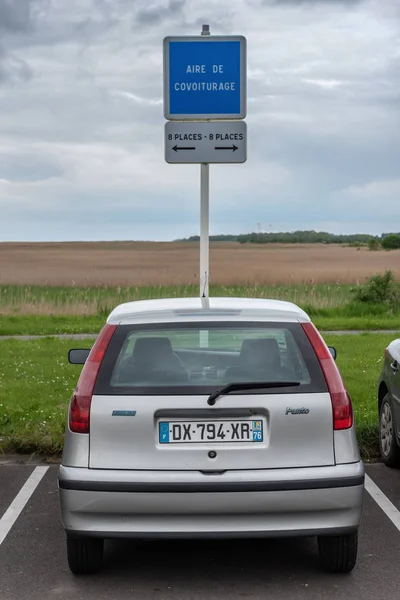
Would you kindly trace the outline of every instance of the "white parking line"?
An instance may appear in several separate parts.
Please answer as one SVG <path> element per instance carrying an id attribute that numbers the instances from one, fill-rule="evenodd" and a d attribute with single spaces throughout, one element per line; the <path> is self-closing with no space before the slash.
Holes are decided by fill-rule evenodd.
<path id="1" fill-rule="evenodd" d="M 34 470 L 17 495 L 9 507 L 0 520 L 0 546 L 6 537 L 37 487 L 47 471 L 49 467 L 45 466 L 38 466 Z"/>
<path id="2" fill-rule="evenodd" d="M 365 477 L 365 488 L 370 495 L 375 501 L 378 505 L 392 522 L 400 532 L 400 512 L 392 503 L 380 489 L 371 479 L 367 474 Z"/>

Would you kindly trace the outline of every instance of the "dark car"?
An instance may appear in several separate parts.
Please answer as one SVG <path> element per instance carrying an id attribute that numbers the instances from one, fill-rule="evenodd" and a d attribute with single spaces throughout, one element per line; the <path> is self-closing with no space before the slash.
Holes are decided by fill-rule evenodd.
<path id="1" fill-rule="evenodd" d="M 379 419 L 379 432 L 380 450 L 382 459 L 387 466 L 400 468 L 400 375 L 399 371 L 400 367 L 400 339 L 396 339 L 386 348 L 383 367 L 379 378 L 378 397 Z"/>

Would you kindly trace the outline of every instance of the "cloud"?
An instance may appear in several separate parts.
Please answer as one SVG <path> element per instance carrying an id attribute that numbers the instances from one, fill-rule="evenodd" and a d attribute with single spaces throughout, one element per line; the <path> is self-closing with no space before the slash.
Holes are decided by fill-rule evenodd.
<path id="1" fill-rule="evenodd" d="M 125 98 L 139 104 L 146 104 L 154 106 L 162 105 L 162 98 L 156 99 L 148 98 L 150 99 L 143 98 L 135 94 L 126 91 L 120 90 L 116 90 L 111 93 L 120 97 Z"/>
<path id="2" fill-rule="evenodd" d="M 157 4 L 149 8 L 142 9 L 137 12 L 134 20 L 137 27 L 149 27 L 157 25 L 161 23 L 167 19 L 171 20 L 178 16 L 180 16 L 185 5 L 185 0 L 168 0 L 167 4 Z"/>
<path id="3" fill-rule="evenodd" d="M 23 2 L 15 2 L 12 0 L 0 0 L 0 85 L 5 83 L 14 84 L 30 80 L 32 76 L 32 70 L 27 61 L 15 56 L 12 51 L 8 51 L 6 47 L 8 38 L 30 32 L 33 26 L 33 14 L 32 10 L 33 0 L 27 0 Z"/>
<path id="4" fill-rule="evenodd" d="M 360 186 L 351 186 L 339 192 L 341 195 L 367 201 L 376 200 L 382 201 L 387 201 L 394 197 L 400 197 L 400 179 L 394 179 L 396 180 L 372 181 Z M 400 202 L 399 204 L 399 215 L 400 213 Z M 392 210 L 392 206 L 389 208 Z"/>
<path id="5" fill-rule="evenodd" d="M 393 208 L 398 206 L 398 158 L 400 151 L 400 62 L 398 46 L 400 28 L 398 0 L 279 2 L 256 0 L 134 0 L 20 0 L 0 0 L 0 204 L 3 216 L 0 222 L 0 239 L 12 239 L 22 231 L 27 239 L 82 237 L 97 239 L 105 236 L 170 239 L 198 232 L 199 165 L 167 165 L 164 160 L 164 123 L 162 107 L 162 39 L 167 35 L 200 34 L 201 24 L 209 22 L 212 34 L 244 34 L 248 41 L 248 161 L 243 165 L 211 166 L 211 229 L 214 233 L 254 229 L 257 222 L 295 229 L 300 225 L 315 229 L 325 224 L 346 232 L 362 228 L 377 233 L 388 230 L 391 218 L 382 201 Z M 76 225 L 86 219 L 87 227 Z"/>
<path id="6" fill-rule="evenodd" d="M 4 55 L 0 50 L 0 84 L 9 83 L 10 84 L 29 81 L 33 75 L 32 70 L 27 62 L 11 55 Z"/>
<path id="7" fill-rule="evenodd" d="M 281 5 L 296 6 L 308 4 L 306 5 L 330 5 L 345 4 L 349 6 L 353 4 L 358 4 L 366 0 L 263 0 L 263 4 Z"/>
<path id="8" fill-rule="evenodd" d="M 344 82 L 335 80 L 313 79 L 304 79 L 303 81 L 312 85 L 315 85 L 324 89 L 333 89 L 344 84 Z"/>
<path id="9" fill-rule="evenodd" d="M 0 0 L 0 31 L 5 32 L 10 32 L 12 33 L 29 31 L 32 24 L 31 20 L 32 12 L 32 0 L 14 1 L 16 0 Z"/>
<path id="10" fill-rule="evenodd" d="M 28 152 L 24 153 L 20 151 L 14 153 L 10 148 L 0 147 L 0 179 L 9 183 L 18 182 L 41 181 L 62 176 L 63 170 L 57 162 L 50 156 L 46 156 L 42 153 L 35 155 Z"/>
<path id="11" fill-rule="evenodd" d="M 383 224 L 380 232 L 393 230 L 393 224 L 400 221 L 400 202 L 396 202 L 395 199 L 400 197 L 400 179 L 394 179 L 392 180 L 373 180 L 361 185 L 355 185 L 336 191 L 331 194 L 331 199 L 337 210 L 346 215 L 349 209 L 354 213 L 359 215 L 360 220 L 366 221 L 376 219 Z"/>

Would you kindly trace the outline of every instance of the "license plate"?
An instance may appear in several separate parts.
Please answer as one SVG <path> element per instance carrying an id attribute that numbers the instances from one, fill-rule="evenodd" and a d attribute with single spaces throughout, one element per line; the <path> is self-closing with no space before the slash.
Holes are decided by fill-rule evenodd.
<path id="1" fill-rule="evenodd" d="M 159 444 L 184 443 L 219 443 L 260 442 L 264 442 L 264 429 L 262 420 L 255 420 L 250 419 L 246 420 L 202 421 L 159 421 Z"/>

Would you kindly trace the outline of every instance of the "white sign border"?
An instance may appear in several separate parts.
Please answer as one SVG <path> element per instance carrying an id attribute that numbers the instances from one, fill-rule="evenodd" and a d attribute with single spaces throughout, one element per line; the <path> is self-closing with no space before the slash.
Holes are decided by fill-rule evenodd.
<path id="1" fill-rule="evenodd" d="M 232 35 L 228 36 L 168 36 L 163 39 L 163 85 L 164 115 L 165 119 L 172 121 L 190 121 L 195 120 L 199 121 L 218 120 L 241 120 L 246 118 L 247 114 L 247 40 L 245 36 L 239 35 Z M 207 43 L 216 41 L 221 42 L 237 41 L 240 42 L 240 112 L 237 114 L 210 114 L 206 115 L 202 114 L 170 114 L 170 90 L 169 81 L 170 77 L 169 44 L 172 42 L 202 42 Z"/>

